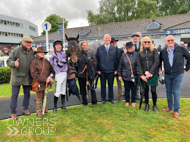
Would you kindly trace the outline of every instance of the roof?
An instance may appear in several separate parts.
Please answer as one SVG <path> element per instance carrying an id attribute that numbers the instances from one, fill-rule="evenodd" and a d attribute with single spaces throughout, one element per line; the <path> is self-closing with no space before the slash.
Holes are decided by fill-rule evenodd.
<path id="1" fill-rule="evenodd" d="M 85 36 L 80 36 L 80 38 L 94 38 L 102 36 L 106 34 L 111 34 L 109 35 L 113 36 L 130 35 L 135 32 L 148 33 L 163 33 L 165 29 L 170 29 L 185 28 L 189 28 L 190 26 L 190 14 L 183 14 L 179 15 L 176 15 L 168 16 L 153 18 L 136 20 L 121 22 L 105 24 L 82 27 L 72 28 L 65 29 L 65 33 L 66 33 L 68 37 L 76 37 L 78 34 L 80 30 L 84 30 L 88 32 L 89 32 L 89 34 Z M 59 34 L 58 32 L 53 32 L 48 35 L 49 39 L 50 40 L 61 39 L 63 38 L 63 34 Z M 148 30 L 147 27 L 152 21 L 154 21 L 160 24 L 162 26 L 158 29 L 152 30 Z M 40 36 L 32 39 L 35 41 L 45 41 L 45 36 Z"/>

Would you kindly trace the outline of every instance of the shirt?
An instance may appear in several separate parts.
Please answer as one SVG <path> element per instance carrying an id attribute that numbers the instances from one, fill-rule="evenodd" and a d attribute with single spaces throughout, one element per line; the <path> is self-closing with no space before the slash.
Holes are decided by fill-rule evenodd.
<path id="1" fill-rule="evenodd" d="M 136 43 L 133 42 L 133 43 L 135 47 L 135 43 L 137 47 L 138 50 L 139 48 L 139 41 Z"/>
<path id="2" fill-rule="evenodd" d="M 107 52 L 109 51 L 110 45 L 110 43 L 108 46 L 104 44 L 105 47 Z"/>
<path id="3" fill-rule="evenodd" d="M 167 50 L 169 62 L 171 67 L 173 66 L 173 62 L 174 52 L 174 48 L 173 46 L 171 50 L 170 51 L 167 46 L 167 49 Z"/>

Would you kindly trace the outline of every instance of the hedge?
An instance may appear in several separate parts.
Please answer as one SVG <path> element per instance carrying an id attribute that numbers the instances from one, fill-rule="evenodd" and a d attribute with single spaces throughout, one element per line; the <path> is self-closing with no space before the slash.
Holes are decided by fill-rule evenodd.
<path id="1" fill-rule="evenodd" d="M 11 68 L 9 67 L 0 67 L 0 84 L 5 83 L 9 83 L 10 81 L 11 72 Z"/>

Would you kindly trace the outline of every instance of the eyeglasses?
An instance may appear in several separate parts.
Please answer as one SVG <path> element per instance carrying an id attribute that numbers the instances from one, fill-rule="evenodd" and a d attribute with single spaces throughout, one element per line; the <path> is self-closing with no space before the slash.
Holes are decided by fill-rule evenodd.
<path id="1" fill-rule="evenodd" d="M 173 42 L 174 40 L 172 38 L 171 40 L 167 40 L 167 42 L 171 42 L 169 41 Z"/>
<path id="2" fill-rule="evenodd" d="M 150 43 L 150 41 L 144 41 L 144 43 Z"/>

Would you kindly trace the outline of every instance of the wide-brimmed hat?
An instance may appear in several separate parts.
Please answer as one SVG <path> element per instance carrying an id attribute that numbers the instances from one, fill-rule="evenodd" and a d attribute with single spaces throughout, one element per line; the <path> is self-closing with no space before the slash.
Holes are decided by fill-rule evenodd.
<path id="1" fill-rule="evenodd" d="M 126 49 L 131 47 L 134 46 L 133 42 L 131 41 L 126 43 L 126 48 L 125 46 Z"/>
<path id="2" fill-rule="evenodd" d="M 37 51 L 34 52 L 34 54 L 39 53 L 48 53 L 43 47 L 39 47 L 38 46 Z"/>
<path id="3" fill-rule="evenodd" d="M 115 42 L 114 41 L 118 42 L 120 40 L 115 39 L 117 38 L 112 37 L 111 39 L 111 43 Z"/>
<path id="4" fill-rule="evenodd" d="M 29 42 L 33 43 L 31 42 L 33 42 L 32 38 L 28 37 L 29 36 L 25 36 L 22 38 L 22 41 Z"/>
<path id="5" fill-rule="evenodd" d="M 139 38 L 139 34 L 137 32 L 135 33 L 134 34 L 133 32 L 132 37 L 134 36 L 138 36 Z"/>

